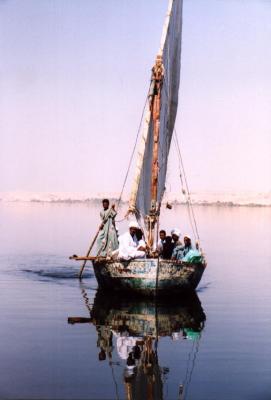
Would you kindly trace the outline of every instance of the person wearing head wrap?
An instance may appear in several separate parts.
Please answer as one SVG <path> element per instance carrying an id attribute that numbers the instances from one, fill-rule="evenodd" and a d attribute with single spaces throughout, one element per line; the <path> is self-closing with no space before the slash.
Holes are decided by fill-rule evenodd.
<path id="1" fill-rule="evenodd" d="M 184 243 L 183 256 L 187 256 L 186 255 L 190 250 L 194 250 L 193 249 L 191 241 L 191 237 L 189 235 L 185 235 L 184 238 Z"/>
<path id="2" fill-rule="evenodd" d="M 182 260 L 187 254 L 190 250 L 194 250 L 193 249 L 191 242 L 191 239 L 189 235 L 185 235 L 184 238 L 184 245 L 179 245 L 174 248 L 172 255 L 172 259 L 178 260 Z"/>
<path id="3" fill-rule="evenodd" d="M 183 245 L 182 244 L 179 239 L 181 233 L 179 229 L 178 228 L 174 228 L 171 232 L 172 241 L 174 245 L 174 249 L 177 246 Z"/>
<path id="4" fill-rule="evenodd" d="M 141 258 L 145 257 L 146 253 L 146 245 L 142 235 L 140 234 L 141 230 L 140 227 L 136 221 L 131 221 L 129 224 L 129 231 L 119 236 L 119 248 L 117 251 L 113 252 L 113 256 L 118 257 L 125 260 L 129 260 L 135 258 Z"/>

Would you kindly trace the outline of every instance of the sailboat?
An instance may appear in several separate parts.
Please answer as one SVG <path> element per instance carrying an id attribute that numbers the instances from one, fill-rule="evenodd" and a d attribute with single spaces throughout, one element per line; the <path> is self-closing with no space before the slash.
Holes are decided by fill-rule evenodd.
<path id="1" fill-rule="evenodd" d="M 134 181 L 132 186 L 127 215 L 132 216 L 137 219 L 149 248 L 154 249 L 158 241 L 159 221 L 161 206 L 165 190 L 165 186 L 168 158 L 170 146 L 173 135 L 177 110 L 180 75 L 181 42 L 182 24 L 182 0 L 169 0 L 169 5 L 163 29 L 160 47 L 152 70 L 150 87 L 149 89 L 142 128 L 142 135 L 138 150 Z M 187 262 L 163 259 L 151 250 L 145 259 L 134 259 L 127 261 L 119 259 L 96 257 L 73 257 L 78 260 L 92 260 L 96 278 L 100 287 L 108 289 L 121 290 L 148 295 L 171 294 L 195 289 L 200 281 L 206 265 L 203 255 L 198 259 Z"/>

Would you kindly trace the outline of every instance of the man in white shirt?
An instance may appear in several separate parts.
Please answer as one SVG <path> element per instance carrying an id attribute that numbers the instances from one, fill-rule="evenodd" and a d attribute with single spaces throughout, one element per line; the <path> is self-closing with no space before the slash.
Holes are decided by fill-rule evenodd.
<path id="1" fill-rule="evenodd" d="M 157 250 L 159 254 L 162 254 L 163 248 L 163 244 L 165 243 L 166 235 L 166 231 L 164 230 L 160 230 L 159 235 L 159 239 L 157 245 Z"/>
<path id="2" fill-rule="evenodd" d="M 120 236 L 119 237 L 119 249 L 112 253 L 112 255 L 125 260 L 129 260 L 135 258 L 141 258 L 145 257 L 146 253 L 146 246 L 145 242 L 142 237 L 139 241 L 136 235 L 137 230 L 141 229 L 136 221 L 131 221 L 129 224 L 129 231 Z"/>

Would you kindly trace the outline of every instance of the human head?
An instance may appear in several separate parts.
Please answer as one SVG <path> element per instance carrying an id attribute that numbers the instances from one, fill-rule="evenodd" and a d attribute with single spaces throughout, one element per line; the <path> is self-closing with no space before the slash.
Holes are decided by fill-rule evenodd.
<path id="1" fill-rule="evenodd" d="M 171 233 L 172 238 L 174 242 L 177 242 L 179 239 L 180 234 L 180 230 L 176 228 L 172 230 Z"/>
<path id="2" fill-rule="evenodd" d="M 165 240 L 166 236 L 166 231 L 164 230 L 160 230 L 159 234 L 160 238 L 162 241 Z"/>
<path id="3" fill-rule="evenodd" d="M 131 235 L 133 236 L 136 232 L 139 228 L 140 229 L 139 225 L 138 225 L 137 221 L 131 221 L 129 224 L 129 230 Z"/>
<path id="4" fill-rule="evenodd" d="M 184 238 L 184 242 L 185 246 L 189 247 L 190 245 L 191 247 L 191 238 L 187 235 L 185 235 Z"/>
<path id="5" fill-rule="evenodd" d="M 103 198 L 102 203 L 104 210 L 107 210 L 109 207 L 109 200 L 108 199 L 104 199 Z"/>

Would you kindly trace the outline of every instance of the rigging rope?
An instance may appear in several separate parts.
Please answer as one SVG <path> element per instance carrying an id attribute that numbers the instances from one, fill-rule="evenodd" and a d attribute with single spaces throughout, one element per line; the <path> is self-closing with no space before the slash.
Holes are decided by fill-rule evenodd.
<path id="1" fill-rule="evenodd" d="M 187 203 L 190 209 L 193 221 L 192 227 L 194 235 L 200 243 L 200 239 L 196 220 L 192 202 L 189 188 L 185 171 L 181 153 L 177 134 L 176 128 L 174 128 L 175 141 L 177 150 L 177 152 L 179 159 L 179 165 L 181 166 L 180 173 L 181 181 L 183 186 L 183 184 L 181 170 L 182 169 L 185 185 L 185 193 L 182 194 L 186 194 Z M 193 226 L 194 223 L 194 228 Z"/>
<path id="2" fill-rule="evenodd" d="M 189 200 L 186 195 L 185 185 L 184 184 L 182 176 L 182 171 L 181 167 L 180 158 L 179 159 L 179 175 L 181 182 L 182 189 L 182 193 L 185 197 L 185 203 L 187 207 L 187 209 L 189 220 L 194 237 L 195 241 L 197 238 L 196 233 L 194 227 L 193 220 L 190 209 L 190 205 Z M 173 138 L 175 146 L 178 155 L 179 157 L 177 141 L 175 136 L 174 134 Z"/>
<path id="3" fill-rule="evenodd" d="M 179 171 L 182 188 L 182 193 L 185 195 L 188 213 L 190 223 L 193 233 L 195 241 L 196 239 L 200 244 L 200 239 L 198 229 L 194 212 L 192 203 L 189 189 L 185 171 L 181 154 L 178 138 L 176 129 L 174 126 L 173 135 L 173 140 L 175 144 L 178 157 L 179 165 Z M 163 84 L 165 87 L 165 94 L 169 100 L 168 87 L 166 80 L 164 80 Z M 184 176 L 184 181 L 183 179 Z"/>
<path id="4" fill-rule="evenodd" d="M 182 188 L 182 192 L 186 199 L 188 214 L 191 227 L 193 232 L 194 238 L 196 240 L 200 243 L 200 239 L 196 220 L 192 202 L 189 188 L 182 157 L 179 144 L 176 128 L 174 128 L 173 135 L 173 141 L 174 141 L 178 157 L 179 165 L 179 171 Z M 147 102 L 149 97 L 149 88 L 145 101 L 140 120 L 139 126 L 137 132 L 135 141 L 129 161 L 128 167 L 125 176 L 121 191 L 117 203 L 117 211 L 120 205 L 127 180 L 130 170 L 138 140 L 139 134 L 141 130 L 142 124 L 143 119 Z M 162 83 L 165 85 L 165 93 L 168 99 L 168 86 L 166 80 Z M 119 223 L 125 220 L 126 216 L 120 220 L 115 221 Z M 161 149 L 159 142 L 160 151 L 163 153 L 163 149 Z M 150 84 L 151 87 L 151 81 Z"/>

